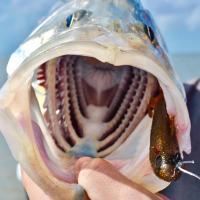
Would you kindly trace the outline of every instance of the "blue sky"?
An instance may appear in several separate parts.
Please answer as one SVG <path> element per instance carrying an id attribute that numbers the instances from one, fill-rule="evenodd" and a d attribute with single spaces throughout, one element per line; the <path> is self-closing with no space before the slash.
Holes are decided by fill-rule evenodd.
<path id="1" fill-rule="evenodd" d="M 175 53 L 200 53 L 200 0 L 143 0 L 143 3 L 152 13 L 163 34 L 168 46 L 170 52 Z M 8 57 L 29 34 L 37 25 L 41 18 L 47 15 L 48 12 L 56 2 L 60 0 L 35 0 L 31 1 L 23 0 L 0 0 L 0 59 L 7 59 Z"/>
<path id="2" fill-rule="evenodd" d="M 153 15 L 163 34 L 166 41 L 171 52 L 194 53 L 200 53 L 200 0 L 146 0 L 142 0 L 145 7 L 149 8 Z"/>

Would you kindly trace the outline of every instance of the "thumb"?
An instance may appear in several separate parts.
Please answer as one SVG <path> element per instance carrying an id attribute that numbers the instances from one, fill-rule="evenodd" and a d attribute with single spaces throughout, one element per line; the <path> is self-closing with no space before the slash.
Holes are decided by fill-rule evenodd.
<path id="1" fill-rule="evenodd" d="M 136 199 L 147 200 L 160 200 L 162 199 L 155 195 L 138 185 L 138 184 L 134 183 L 117 171 L 118 170 L 105 160 L 97 158 L 96 159 L 86 158 L 82 158 L 77 161 L 75 168 L 77 176 L 78 183 L 85 189 L 89 197 L 93 200 L 112 199 L 119 200 L 123 199 L 130 200 Z"/>

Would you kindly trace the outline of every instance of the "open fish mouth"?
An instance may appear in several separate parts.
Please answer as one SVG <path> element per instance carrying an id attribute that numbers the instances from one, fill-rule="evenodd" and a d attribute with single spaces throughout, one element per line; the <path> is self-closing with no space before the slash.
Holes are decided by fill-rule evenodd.
<path id="1" fill-rule="evenodd" d="M 36 96 L 42 96 L 37 93 L 37 86 L 42 87 L 43 93 L 43 98 L 40 103 L 44 119 L 50 133 L 53 138 L 56 145 L 62 152 L 69 152 L 75 157 L 87 156 L 96 157 L 104 157 L 110 154 L 114 151 L 127 139 L 147 113 L 149 101 L 155 95 L 158 90 L 158 83 L 155 77 L 149 73 L 131 66 L 114 66 L 108 63 L 103 63 L 91 57 L 75 56 L 68 55 L 48 61 L 38 69 L 35 77 L 36 81 L 33 85 L 35 86 Z"/>
<path id="2" fill-rule="evenodd" d="M 31 120 L 36 145 L 43 160 L 47 167 L 56 178 L 69 183 L 76 183 L 76 179 L 74 175 L 73 166 L 77 159 L 84 156 L 104 158 L 111 162 L 118 161 L 122 166 L 121 171 L 125 174 L 133 173 L 132 166 L 139 167 L 142 163 L 146 163 L 146 169 L 137 172 L 141 175 L 132 175 L 135 181 L 142 182 L 143 178 L 157 179 L 151 171 L 152 169 L 149 160 L 150 133 L 152 128 L 152 120 L 149 114 L 151 100 L 159 94 L 159 91 L 165 92 L 165 88 L 154 75 L 141 68 L 128 65 L 122 65 L 116 66 L 107 62 L 103 62 L 95 58 L 89 56 L 71 55 L 64 55 L 59 57 L 53 58 L 45 62 L 35 69 L 33 77 L 31 81 L 31 94 L 29 98 L 31 105 Z M 179 150 L 183 144 L 178 135 L 178 126 L 174 124 L 176 128 L 177 139 L 179 143 Z M 163 182 L 159 179 L 158 183 L 162 182 L 161 187 L 165 187 L 167 183 Z M 176 118 L 175 123 L 179 123 L 174 114 L 169 112 L 169 115 Z M 60 167 L 66 169 L 58 172 Z M 150 189 L 155 190 L 155 186 Z M 145 180 L 142 184 L 146 185 Z"/>
<path id="3" fill-rule="evenodd" d="M 183 97 L 165 73 L 157 67 L 157 63 L 145 55 L 128 53 L 118 51 L 113 63 L 113 56 L 109 56 L 117 51 L 112 49 L 105 50 L 98 50 L 88 43 L 87 47 L 91 52 L 84 56 L 85 50 L 81 52 L 82 46 L 75 43 L 73 49 L 78 51 L 74 54 L 64 54 L 72 47 L 64 46 L 67 50 L 61 52 L 54 48 L 45 52 L 43 58 L 39 58 L 40 54 L 24 63 L 12 76 L 2 90 L 0 98 L 1 103 L 0 122 L 1 129 L 15 157 L 26 171 L 33 179 L 41 187 L 50 195 L 59 199 L 66 199 L 65 192 L 68 187 L 68 198 L 72 199 L 83 190 L 78 187 L 73 166 L 79 157 L 86 156 L 103 158 L 114 164 L 116 162 L 121 163 L 121 173 L 153 192 L 157 192 L 166 187 L 168 183 L 156 177 L 150 164 L 149 157 L 150 136 L 152 121 L 147 112 L 151 98 L 157 95 L 160 87 L 164 94 L 168 112 L 170 116 L 175 116 L 175 123 L 180 152 L 184 151 L 190 152 L 190 145 L 189 132 L 190 127 L 189 120 Z M 142 55 L 140 62 L 136 60 Z M 176 103 L 175 99 L 181 100 Z M 91 57 L 93 51 L 95 56 Z M 151 71 L 152 67 L 157 69 Z"/>
<path id="4" fill-rule="evenodd" d="M 176 131 L 175 140 L 177 139 L 178 148 L 183 158 L 183 152 L 190 153 L 191 149 L 190 136 L 190 122 L 185 100 L 182 84 L 178 81 L 169 61 L 166 48 L 161 36 L 148 11 L 144 10 L 139 1 L 117 0 L 99 1 L 101 0 L 75 1 L 71 0 L 67 2 L 39 26 L 11 57 L 7 69 L 9 78 L 0 92 L 0 128 L 9 145 L 13 155 L 30 177 L 48 194 L 55 199 L 76 199 L 78 195 L 83 194 L 83 190 L 77 185 L 74 169 L 74 165 L 78 158 L 86 156 L 103 158 L 113 163 L 121 163 L 120 172 L 134 181 L 155 193 L 166 187 L 169 183 L 158 178 L 153 171 L 149 158 L 150 148 L 150 135 L 153 123 L 148 110 L 152 99 L 162 90 L 167 115 L 173 118 L 173 126 Z M 155 164 L 165 166 L 162 162 L 162 157 L 158 156 Z"/>

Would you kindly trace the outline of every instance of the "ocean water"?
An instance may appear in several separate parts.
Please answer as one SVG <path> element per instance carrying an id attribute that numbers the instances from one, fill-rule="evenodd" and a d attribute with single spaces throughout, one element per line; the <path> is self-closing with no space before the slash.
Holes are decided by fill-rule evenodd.
<path id="1" fill-rule="evenodd" d="M 178 54 L 171 56 L 173 65 L 178 75 L 184 83 L 185 82 L 192 80 L 190 79 L 200 78 L 200 54 Z"/>

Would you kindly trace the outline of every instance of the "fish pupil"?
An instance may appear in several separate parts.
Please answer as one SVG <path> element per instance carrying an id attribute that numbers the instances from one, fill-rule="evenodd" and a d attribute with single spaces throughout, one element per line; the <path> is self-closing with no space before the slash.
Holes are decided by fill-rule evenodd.
<path id="1" fill-rule="evenodd" d="M 67 28 L 73 27 L 71 26 L 76 22 L 81 20 L 86 17 L 89 18 L 92 14 L 92 12 L 85 10 L 77 10 L 77 11 L 70 15 L 66 18 L 66 24 Z"/>
<path id="2" fill-rule="evenodd" d="M 144 25 L 144 30 L 147 35 L 149 38 L 152 43 L 155 39 L 155 36 L 153 31 L 151 27 L 146 25 Z"/>
<path id="3" fill-rule="evenodd" d="M 71 26 L 73 19 L 73 14 L 72 14 L 68 16 L 66 20 L 66 26 L 69 28 Z"/>

